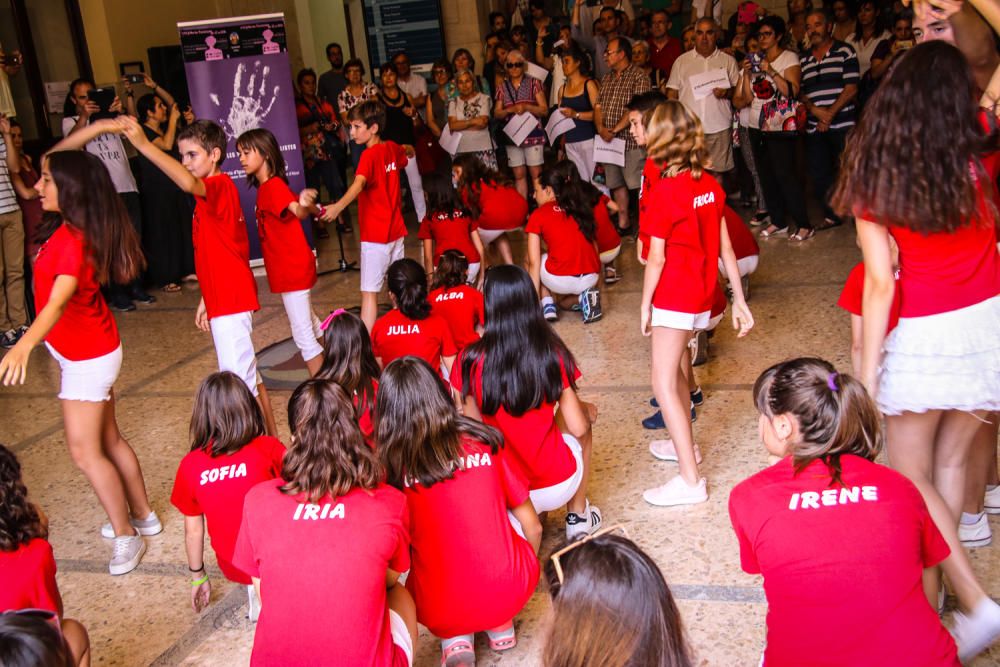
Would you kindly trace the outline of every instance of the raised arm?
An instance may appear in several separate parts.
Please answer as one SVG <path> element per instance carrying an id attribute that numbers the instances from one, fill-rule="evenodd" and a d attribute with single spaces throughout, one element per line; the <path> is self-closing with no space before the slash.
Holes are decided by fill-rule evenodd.
<path id="1" fill-rule="evenodd" d="M 91 141 L 101 134 L 108 133 L 121 133 L 117 120 L 113 119 L 101 119 L 74 131 L 51 148 L 49 152 L 54 152 L 68 150 L 81 150 Z M 129 118 L 134 122 L 136 121 L 127 116 L 119 118 Z"/>
<path id="2" fill-rule="evenodd" d="M 154 145 L 148 140 L 137 121 L 133 118 L 126 116 L 120 116 L 114 122 L 117 126 L 116 131 L 126 136 L 135 148 L 147 158 L 182 190 L 197 197 L 204 197 L 206 193 L 204 182 L 186 169 L 183 165 L 168 154 Z"/>

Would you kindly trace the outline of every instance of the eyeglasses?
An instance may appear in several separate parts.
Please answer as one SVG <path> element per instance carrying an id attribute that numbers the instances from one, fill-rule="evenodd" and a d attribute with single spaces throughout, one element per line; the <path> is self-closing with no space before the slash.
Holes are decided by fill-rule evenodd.
<path id="1" fill-rule="evenodd" d="M 625 537 L 630 538 L 626 529 L 622 523 L 597 530 L 594 534 L 589 534 L 552 554 L 550 558 L 554 566 L 558 580 L 561 586 L 564 582 L 564 574 L 559 559 L 567 553 L 587 542 L 597 537 L 618 531 Z"/>
<path id="2" fill-rule="evenodd" d="M 517 62 L 509 62 L 504 65 L 508 69 L 522 68 L 524 67 L 524 63 L 519 61 Z"/>
<path id="3" fill-rule="evenodd" d="M 443 74 L 447 74 L 447 70 L 443 69 L 435 69 L 431 72 L 435 75 Z"/>
<path id="4" fill-rule="evenodd" d="M 758 31 L 758 36 L 763 37 L 772 37 L 776 34 L 772 31 Z"/>

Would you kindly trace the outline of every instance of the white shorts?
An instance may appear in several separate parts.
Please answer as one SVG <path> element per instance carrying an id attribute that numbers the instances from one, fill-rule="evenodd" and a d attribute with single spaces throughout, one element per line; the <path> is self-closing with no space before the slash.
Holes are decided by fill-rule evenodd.
<path id="1" fill-rule="evenodd" d="M 256 363 L 256 355 L 252 340 L 252 312 L 246 311 L 239 313 L 216 317 L 209 320 L 220 371 L 230 371 L 242 379 L 254 396 L 258 395 L 258 377 Z"/>
<path id="2" fill-rule="evenodd" d="M 413 644 L 412 639 L 405 621 L 396 611 L 389 609 L 390 629 L 393 643 L 401 648 L 408 658 L 408 665 L 413 665 Z"/>
<path id="3" fill-rule="evenodd" d="M 706 311 L 696 314 L 686 313 L 653 307 L 652 311 L 650 325 L 656 327 L 663 327 L 689 331 L 704 330 L 708 329 L 711 319 L 711 311 Z"/>
<path id="4" fill-rule="evenodd" d="M 517 227 L 506 230 L 492 230 L 480 228 L 477 230 L 484 245 L 489 245 L 499 238 L 500 236 L 509 232 L 520 231 L 523 227 Z"/>
<path id="5" fill-rule="evenodd" d="M 469 264 L 468 273 L 468 281 L 471 285 L 475 283 L 480 271 L 481 267 L 481 262 L 475 262 Z"/>
<path id="6" fill-rule="evenodd" d="M 606 265 L 611 263 L 620 255 L 621 249 L 621 244 L 619 246 L 601 253 L 600 258 L 602 265 Z"/>
<path id="7" fill-rule="evenodd" d="M 575 437 L 569 434 L 563 433 L 562 438 L 571 451 L 576 462 L 576 470 L 571 476 L 562 482 L 545 488 L 530 490 L 529 495 L 536 512 L 551 511 L 566 506 L 578 490 L 583 480 L 584 469 L 582 447 Z"/>
<path id="8" fill-rule="evenodd" d="M 703 330 L 710 331 L 715 329 L 721 322 L 725 315 L 725 311 L 713 317 L 711 317 L 707 325 Z"/>
<path id="9" fill-rule="evenodd" d="M 548 272 L 546 266 L 548 254 L 542 254 L 540 276 L 541 283 L 553 293 L 561 295 L 577 295 L 596 285 L 599 279 L 599 273 L 586 274 L 578 276 L 564 276 L 554 275 Z"/>
<path id="10" fill-rule="evenodd" d="M 123 353 L 121 344 L 112 352 L 96 358 L 76 361 L 65 358 L 46 342 L 46 346 L 60 365 L 61 375 L 61 384 L 58 398 L 62 400 L 71 400 L 93 402 L 102 402 L 110 400 L 111 389 L 118 377 L 122 365 Z"/>
<path id="11" fill-rule="evenodd" d="M 540 144 L 526 147 L 512 146 L 507 146 L 506 150 L 508 165 L 513 168 L 523 166 L 541 166 L 544 161 L 544 146 Z"/>
<path id="12" fill-rule="evenodd" d="M 322 353 L 322 347 L 316 340 L 323 336 L 320 327 L 320 321 L 313 311 L 311 304 L 311 293 L 309 289 L 290 292 L 280 293 L 290 325 L 293 340 L 300 351 L 304 361 L 311 360 Z"/>
<path id="13" fill-rule="evenodd" d="M 751 255 L 749 256 L 737 259 L 737 266 L 741 277 L 749 275 L 755 272 L 758 266 L 759 259 L 759 255 Z M 719 257 L 718 264 L 719 270 L 724 276 L 725 272 L 725 268 L 722 259 Z"/>
<path id="14" fill-rule="evenodd" d="M 393 262 L 404 258 L 404 239 L 400 238 L 390 243 L 360 242 L 360 288 L 362 292 L 379 293 L 383 286 L 388 268 Z"/>

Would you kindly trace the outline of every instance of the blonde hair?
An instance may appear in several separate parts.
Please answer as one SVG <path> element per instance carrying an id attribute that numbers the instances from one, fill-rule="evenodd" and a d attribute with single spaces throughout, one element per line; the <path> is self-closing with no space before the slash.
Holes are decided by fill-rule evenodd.
<path id="1" fill-rule="evenodd" d="M 672 177 L 689 168 L 694 179 L 699 180 L 703 172 L 707 156 L 703 130 L 699 119 L 677 100 L 669 100 L 656 106 L 645 121 L 647 140 L 647 156 L 660 165 L 665 177 Z"/>

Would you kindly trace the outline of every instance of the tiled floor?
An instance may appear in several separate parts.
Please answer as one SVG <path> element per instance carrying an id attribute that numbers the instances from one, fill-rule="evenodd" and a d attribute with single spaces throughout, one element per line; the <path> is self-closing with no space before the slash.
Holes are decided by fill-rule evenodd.
<path id="1" fill-rule="evenodd" d="M 690 508 L 656 509 L 641 501 L 640 491 L 676 473 L 672 465 L 653 461 L 646 448 L 651 437 L 638 423 L 649 414 L 649 344 L 637 328 L 642 273 L 634 258 L 634 245 L 627 244 L 619 267 L 625 278 L 604 293 L 605 319 L 586 328 L 575 316 L 564 316 L 556 328 L 577 356 L 583 371 L 582 396 L 599 406 L 590 497 L 602 507 L 607 523 L 625 523 L 632 537 L 655 557 L 678 599 L 690 640 L 702 665 L 756 665 L 763 647 L 765 607 L 760 578 L 742 574 L 725 506 L 731 486 L 765 466 L 766 456 L 756 437 L 756 417 L 749 395 L 757 374 L 774 361 L 805 354 L 823 356 L 844 370 L 850 369 L 848 316 L 834 306 L 841 285 L 859 256 L 850 227 L 819 234 L 813 241 L 796 246 L 783 239 L 763 242 L 761 266 L 753 278 L 751 306 L 758 325 L 747 339 L 737 341 L 725 322 L 711 343 L 711 361 L 696 371 L 707 398 L 695 427 L 711 492 L 710 502 Z M 33 498 L 48 512 L 66 612 L 88 625 L 97 665 L 239 665 L 248 662 L 254 629 L 244 618 L 245 592 L 215 575 L 212 605 L 200 616 L 190 610 L 181 516 L 169 506 L 169 490 L 178 461 L 187 449 L 187 429 L 194 388 L 216 365 L 211 339 L 192 324 L 199 292 L 188 285 L 180 294 L 158 294 L 158 304 L 118 316 L 126 358 L 117 388 L 119 422 L 141 459 L 153 505 L 165 522 L 165 533 L 148 539 L 149 550 L 137 572 L 113 579 L 106 572 L 109 545 L 96 532 L 104 517 L 94 495 L 66 453 L 56 392 L 57 366 L 44 350 L 34 352 L 26 387 L 0 390 L 0 439 L 19 453 Z M 478 647 L 481 665 L 538 665 L 548 599 L 541 589 L 518 618 L 519 646 L 505 655 L 491 653 L 482 640 Z M 255 319 L 254 341 L 259 349 L 289 336 L 284 310 L 261 278 L 258 282 L 263 306 Z M 317 311 L 359 304 L 357 274 L 332 273 L 322 276 L 313 293 Z M 1000 550 L 995 546 L 974 551 L 972 559 L 983 583 L 994 597 L 1000 596 Z M 417 648 L 417 666 L 432 666 L 439 660 L 437 643 L 424 632 Z M 550 516 L 542 556 L 551 551 L 561 531 L 562 516 Z M 288 392 L 271 393 L 281 433 L 287 439 L 284 405 Z M 336 265 L 336 240 L 321 244 L 321 268 Z M 1000 649 L 978 659 L 977 665 L 1000 664 Z M 356 258 L 356 241 L 348 236 L 348 253 Z M 419 254 L 411 233 L 410 257 Z"/>

